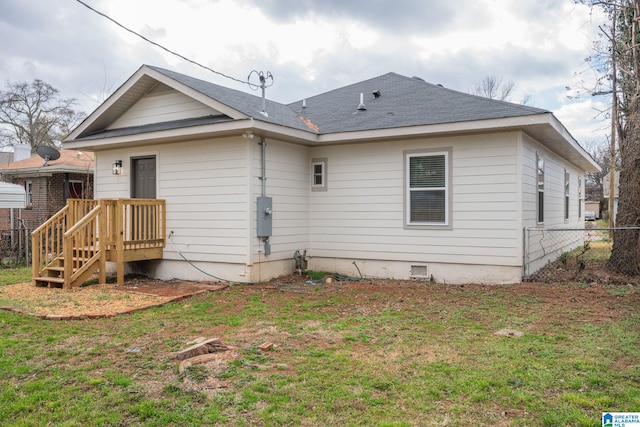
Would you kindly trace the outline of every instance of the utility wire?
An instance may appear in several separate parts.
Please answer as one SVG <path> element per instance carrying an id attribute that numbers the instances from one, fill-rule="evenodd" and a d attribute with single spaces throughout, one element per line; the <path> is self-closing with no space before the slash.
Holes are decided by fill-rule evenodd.
<path id="1" fill-rule="evenodd" d="M 249 82 L 232 77 L 201 64 L 167 48 L 130 29 L 109 16 L 95 9 L 81 0 L 76 0 L 77 2 L 99 15 L 109 20 L 118 26 L 142 39 L 147 42 L 169 53 L 195 65 L 221 76 L 228 79 L 244 84 L 249 84 Z"/>

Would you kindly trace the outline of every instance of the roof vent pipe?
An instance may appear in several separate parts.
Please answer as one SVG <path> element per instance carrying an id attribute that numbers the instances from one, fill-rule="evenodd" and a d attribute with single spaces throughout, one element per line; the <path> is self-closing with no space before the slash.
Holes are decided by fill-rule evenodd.
<path id="1" fill-rule="evenodd" d="M 364 102 L 364 94 L 362 93 L 360 93 L 360 102 L 357 108 L 357 110 L 361 111 L 365 111 L 366 109 Z"/>
<path id="2" fill-rule="evenodd" d="M 306 98 L 302 100 L 302 108 L 305 109 L 307 108 L 306 102 Z"/>

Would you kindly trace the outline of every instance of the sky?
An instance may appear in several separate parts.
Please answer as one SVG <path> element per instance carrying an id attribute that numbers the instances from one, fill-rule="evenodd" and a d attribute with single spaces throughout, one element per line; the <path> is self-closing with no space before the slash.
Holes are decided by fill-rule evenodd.
<path id="1" fill-rule="evenodd" d="M 528 96 L 527 105 L 551 110 L 585 149 L 605 142 L 610 129 L 607 119 L 608 99 L 587 94 L 597 75 L 585 59 L 591 55 L 603 18 L 599 12 L 570 0 L 85 0 L 84 2 L 146 38 L 222 74 L 245 82 L 253 70 L 274 75 L 273 85 L 267 89 L 267 98 L 285 104 L 390 72 L 417 77 L 458 91 L 471 92 L 480 81 L 491 75 L 516 85 L 510 101 L 520 102 Z M 221 76 L 168 53 L 125 30 L 74 0 L 0 0 L 0 87 L 4 90 L 7 82 L 43 80 L 59 90 L 62 96 L 78 99 L 77 108 L 89 114 L 143 64 L 155 65 L 250 93 L 250 86 Z"/>

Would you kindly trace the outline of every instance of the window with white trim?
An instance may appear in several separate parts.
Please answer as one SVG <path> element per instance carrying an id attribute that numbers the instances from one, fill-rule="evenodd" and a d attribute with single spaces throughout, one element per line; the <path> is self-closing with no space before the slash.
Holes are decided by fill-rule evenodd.
<path id="1" fill-rule="evenodd" d="M 582 181 L 579 177 L 578 179 L 578 218 L 582 218 L 582 202 L 583 204 L 582 195 Z"/>
<path id="2" fill-rule="evenodd" d="M 33 186 L 32 182 L 28 181 L 25 184 L 26 200 L 26 204 L 27 206 L 31 206 L 33 202 Z"/>
<path id="3" fill-rule="evenodd" d="M 406 153 L 406 175 L 405 179 L 406 193 L 406 225 L 449 225 L 449 151 L 442 152 Z"/>
<path id="4" fill-rule="evenodd" d="M 312 186 L 312 191 L 327 191 L 327 158 L 322 159 L 312 159 L 312 174 L 311 178 Z"/>
<path id="5" fill-rule="evenodd" d="M 565 169 L 565 175 L 564 186 L 565 190 L 564 197 L 564 219 L 567 220 L 569 219 L 570 199 L 570 176 L 569 172 Z"/>
<path id="6" fill-rule="evenodd" d="M 537 184 L 537 222 L 541 224 L 544 222 L 544 159 L 542 158 L 536 153 Z"/>

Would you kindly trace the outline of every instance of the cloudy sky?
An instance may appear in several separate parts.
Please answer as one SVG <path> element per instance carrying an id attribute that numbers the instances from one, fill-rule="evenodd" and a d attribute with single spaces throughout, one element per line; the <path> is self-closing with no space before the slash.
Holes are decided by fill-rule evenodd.
<path id="1" fill-rule="evenodd" d="M 594 73 L 584 59 L 590 55 L 602 17 L 587 7 L 568 0 L 82 0 L 87 4 L 147 38 L 199 63 L 240 80 L 245 80 L 252 70 L 271 72 L 276 80 L 266 93 L 271 100 L 287 103 L 392 71 L 407 76 L 416 76 L 452 89 L 469 92 L 486 76 L 492 75 L 517 84 L 511 101 L 518 102 L 530 94 L 528 105 L 552 110 L 585 148 L 606 140 L 608 129 L 605 115 L 598 113 L 608 107 L 607 98 L 578 95 L 592 84 Z M 80 109 L 89 113 L 143 64 L 156 65 L 251 93 L 248 86 L 225 78 L 171 55 L 128 32 L 74 0 L 0 0 L 0 83 L 42 79 L 60 90 L 63 96 L 77 98 Z"/>

